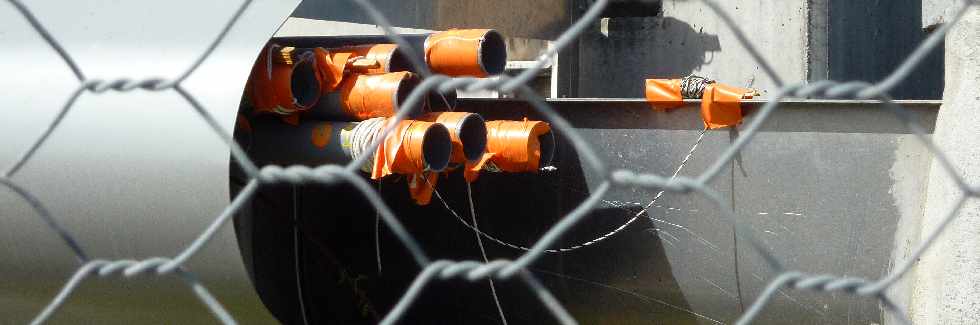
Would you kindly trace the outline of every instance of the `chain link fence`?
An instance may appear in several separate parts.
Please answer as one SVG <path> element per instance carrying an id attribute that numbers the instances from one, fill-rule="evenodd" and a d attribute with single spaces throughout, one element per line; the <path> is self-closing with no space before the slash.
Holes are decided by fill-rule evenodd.
<path id="1" fill-rule="evenodd" d="M 903 309 L 884 292 L 905 275 L 956 215 L 967 200 L 980 196 L 980 188 L 972 187 L 956 174 L 952 164 L 927 136 L 925 128 L 917 123 L 909 111 L 892 101 L 888 92 L 909 75 L 942 41 L 947 31 L 959 21 L 973 1 L 963 0 L 953 19 L 936 31 L 882 82 L 874 84 L 860 81 L 839 82 L 831 80 L 786 84 L 728 15 L 712 0 L 702 0 L 728 26 L 766 74 L 781 88 L 757 113 L 753 120 L 742 127 L 740 135 L 706 171 L 695 177 L 639 174 L 629 170 L 610 170 L 576 131 L 526 84 L 561 50 L 572 42 L 599 17 L 609 0 L 596 0 L 581 17 L 554 42 L 554 46 L 529 69 L 513 77 L 503 76 L 495 79 L 453 78 L 433 74 L 416 58 L 413 63 L 424 79 L 404 103 L 410 108 L 432 90 L 494 90 L 519 93 L 566 137 L 580 156 L 585 166 L 604 178 L 588 197 L 541 236 L 535 244 L 515 260 L 471 261 L 434 260 L 426 254 L 375 190 L 358 172 L 368 156 L 363 156 L 345 166 L 328 165 L 311 168 L 303 166 L 256 166 L 214 118 L 182 84 L 214 51 L 253 1 L 245 0 L 202 54 L 178 78 L 136 80 L 125 78 L 110 80 L 90 79 L 67 51 L 20 0 L 8 1 L 63 60 L 80 82 L 58 113 L 28 149 L 0 177 L 0 184 L 24 200 L 73 252 L 80 265 L 60 291 L 34 318 L 33 323 L 44 323 L 67 302 L 72 293 L 86 278 L 141 275 L 174 276 L 183 280 L 217 319 L 226 324 L 236 323 L 234 319 L 183 264 L 198 252 L 224 224 L 253 198 L 260 187 L 278 183 L 301 184 L 316 183 L 326 185 L 345 183 L 352 185 L 369 201 L 422 269 L 398 302 L 381 321 L 385 324 L 396 323 L 418 297 L 422 289 L 430 282 L 442 279 L 522 281 L 562 324 L 575 324 L 575 320 L 526 267 L 547 252 L 566 231 L 593 210 L 612 187 L 642 187 L 682 194 L 700 194 L 710 199 L 726 219 L 734 225 L 738 237 L 748 241 L 778 275 L 772 279 L 758 298 L 738 319 L 737 324 L 750 324 L 781 288 L 856 295 L 876 299 L 900 321 L 911 323 Z M 784 98 L 875 99 L 901 119 L 933 155 L 943 171 L 953 177 L 960 190 L 956 203 L 941 222 L 912 253 L 889 273 L 878 279 L 855 278 L 786 269 L 735 217 L 730 207 L 721 196 L 706 185 L 719 174 L 751 140 Z M 228 144 L 234 161 L 248 176 L 248 183 L 199 236 L 174 257 L 150 257 L 140 260 L 104 260 L 87 254 L 69 232 L 60 226 L 43 202 L 13 179 L 57 128 L 73 105 L 84 93 L 100 94 L 131 91 L 136 89 L 155 92 L 174 91 Z M 392 41 L 407 49 L 410 45 L 395 33 L 391 24 L 368 0 L 352 0 L 389 34 Z M 384 132 L 391 132 L 397 122 L 408 115 L 408 110 L 400 110 Z"/>

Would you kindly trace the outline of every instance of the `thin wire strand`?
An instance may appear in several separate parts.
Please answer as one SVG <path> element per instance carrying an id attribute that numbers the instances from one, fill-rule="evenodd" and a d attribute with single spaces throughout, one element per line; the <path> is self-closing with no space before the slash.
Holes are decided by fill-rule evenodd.
<path id="1" fill-rule="evenodd" d="M 597 244 L 618 234 L 637 220 L 650 209 L 665 192 L 661 189 L 655 196 L 644 208 L 622 224 L 614 229 L 593 239 L 578 244 L 556 249 L 546 249 L 545 252 L 550 253 L 557 253 L 570 252 Z M 505 241 L 481 231 L 475 223 L 471 224 L 463 219 L 448 203 L 441 195 L 438 190 L 434 190 L 434 194 L 444 207 L 448 211 L 459 221 L 465 226 L 481 236 L 503 246 L 519 250 L 527 251 L 531 248 Z M 694 143 L 673 173 L 671 179 L 676 178 L 686 165 L 693 157 L 698 147 L 703 141 L 707 129 L 703 129 Z M 470 196 L 470 204 L 472 205 L 472 196 Z M 467 186 L 469 192 L 469 183 Z"/>
<path id="2" fill-rule="evenodd" d="M 475 204 L 472 195 L 472 191 L 471 184 L 467 182 L 467 194 L 472 222 L 473 224 L 474 234 L 484 263 L 488 263 L 490 262 L 483 243 L 479 229 L 475 207 Z M 509 324 L 504 312 L 492 278 L 487 280 L 488 281 L 493 299 L 502 322 L 505 325 Z M 424 179 L 428 182 L 427 178 Z"/>

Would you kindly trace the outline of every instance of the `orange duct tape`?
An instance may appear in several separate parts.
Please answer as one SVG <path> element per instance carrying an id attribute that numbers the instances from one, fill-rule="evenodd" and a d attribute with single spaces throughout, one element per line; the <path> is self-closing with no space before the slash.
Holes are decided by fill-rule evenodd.
<path id="1" fill-rule="evenodd" d="M 484 77 L 503 73 L 506 65 L 507 58 L 506 45 L 502 36 L 493 29 L 459 29 L 435 33 L 429 36 L 424 43 L 425 60 L 434 72 L 452 76 L 461 76 Z"/>
<path id="2" fill-rule="evenodd" d="M 333 48 L 326 50 L 336 56 L 347 53 L 347 59 L 355 59 L 348 68 L 353 72 L 358 73 L 381 73 L 403 71 L 410 71 L 410 65 L 406 57 L 398 49 L 397 45 L 393 44 L 369 44 L 367 45 L 362 45 Z"/>
<path id="3" fill-rule="evenodd" d="M 307 110 L 316 104 L 320 97 L 321 77 L 316 66 L 316 60 L 304 59 L 297 59 L 296 50 L 290 47 L 279 47 L 273 44 L 266 47 L 260 55 L 252 70 L 246 88 L 246 95 L 256 112 L 267 112 L 286 115 Z"/>
<path id="4" fill-rule="evenodd" d="M 555 142 L 548 123 L 541 121 L 525 121 L 492 121 L 486 122 L 488 132 L 487 141 L 487 151 L 490 156 L 486 169 L 510 172 L 537 172 L 541 166 L 550 163 L 554 153 Z"/>
<path id="5" fill-rule="evenodd" d="M 418 205 L 426 205 L 430 203 L 439 174 L 438 172 L 430 172 L 426 173 L 414 174 L 408 177 L 409 194 Z"/>
<path id="6" fill-rule="evenodd" d="M 450 132 L 441 124 L 432 122 L 405 120 L 400 122 L 377 149 L 372 170 L 372 179 L 378 179 L 391 174 L 408 174 L 408 185 L 410 194 L 417 204 L 424 205 L 429 203 L 437 181 L 438 173 L 447 167 L 452 149 L 452 142 Z"/>
<path id="7" fill-rule="evenodd" d="M 343 80 L 346 66 L 351 53 L 344 53 L 334 54 L 323 48 L 314 48 L 315 60 L 317 64 L 318 72 L 321 82 L 321 94 L 329 93 L 335 90 Z"/>
<path id="8" fill-rule="evenodd" d="M 388 117 L 393 116 L 399 107 L 418 84 L 419 80 L 415 74 L 408 72 L 395 72 L 379 74 L 350 74 L 344 78 L 335 91 L 327 93 L 309 113 L 318 118 L 330 119 L 353 120 L 358 121 L 376 117 Z M 417 115 L 424 103 L 419 102 L 412 109 L 412 116 Z"/>
<path id="9" fill-rule="evenodd" d="M 645 85 L 645 95 L 647 100 L 655 109 L 662 110 L 677 108 L 683 106 L 683 99 L 681 91 L 681 79 L 647 79 Z"/>
<path id="10" fill-rule="evenodd" d="M 404 120 L 399 122 L 394 130 L 388 135 L 377 149 L 374 159 L 371 177 L 377 179 L 393 174 L 418 174 L 428 171 L 441 171 L 448 166 L 452 148 L 450 133 L 445 127 L 438 123 L 410 120 Z"/>
<path id="11" fill-rule="evenodd" d="M 734 126 L 740 123 L 743 117 L 741 107 L 741 99 L 751 99 L 753 90 L 717 83 L 707 84 L 703 94 L 701 106 L 701 114 L 705 124 L 706 128 L 715 129 Z"/>

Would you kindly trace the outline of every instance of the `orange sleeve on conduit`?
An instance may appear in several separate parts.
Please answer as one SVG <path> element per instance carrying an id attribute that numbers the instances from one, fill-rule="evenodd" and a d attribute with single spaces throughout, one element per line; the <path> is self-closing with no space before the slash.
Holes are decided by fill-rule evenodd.
<path id="1" fill-rule="evenodd" d="M 269 112 L 281 114 L 291 114 L 305 108 L 295 106 L 290 82 L 293 68 L 292 64 L 284 62 L 272 57 L 281 54 L 278 49 L 272 49 L 272 55 L 268 46 L 261 51 L 261 53 L 251 72 L 247 88 L 248 96 L 256 112 Z"/>
<path id="2" fill-rule="evenodd" d="M 433 71 L 450 76 L 461 76 L 486 77 L 487 73 L 480 65 L 480 47 L 485 35 L 491 30 L 485 29 L 461 29 L 459 30 L 450 30 L 433 34 L 426 39 L 424 46 L 425 60 Z"/>
<path id="3" fill-rule="evenodd" d="M 435 123 L 411 120 L 402 120 L 378 147 L 374 159 L 371 178 L 377 180 L 395 173 L 408 175 L 408 186 L 411 197 L 420 205 L 425 205 L 429 203 L 437 180 L 438 172 L 425 172 L 426 164 L 423 157 L 423 142 L 426 131 Z"/>
<path id="4" fill-rule="evenodd" d="M 379 146 L 375 154 L 371 177 L 376 180 L 395 173 L 402 174 L 417 174 L 425 171 L 426 164 L 423 157 L 423 142 L 426 131 L 435 123 L 410 120 L 402 120 Z"/>
<path id="5" fill-rule="evenodd" d="M 331 49 L 329 51 L 336 54 L 346 54 L 345 62 L 349 59 L 355 57 L 362 57 L 367 60 L 371 60 L 376 61 L 376 65 L 362 68 L 355 69 L 359 73 L 383 73 L 388 72 L 392 58 L 397 49 L 397 45 L 393 44 L 372 44 L 368 45 L 351 46 Z"/>
<path id="6" fill-rule="evenodd" d="M 465 180 L 470 183 L 475 182 L 486 163 L 492 159 L 494 155 L 493 153 L 484 153 L 480 160 L 474 161 L 468 161 L 465 163 L 464 176 Z"/>
<path id="7" fill-rule="evenodd" d="M 410 196 L 413 198 L 418 205 L 425 205 L 429 204 L 437 182 L 439 174 L 438 172 L 427 172 L 429 173 L 413 174 L 408 177 L 408 184 Z"/>
<path id="8" fill-rule="evenodd" d="M 542 121 L 525 121 L 490 121 L 486 122 L 488 132 L 487 141 L 487 152 L 493 154 L 490 161 L 503 171 L 512 172 L 526 172 L 537 171 L 539 167 L 541 152 L 539 137 L 550 132 L 550 125 Z"/>
<path id="9" fill-rule="evenodd" d="M 346 115 L 362 120 L 377 117 L 389 117 L 394 115 L 397 109 L 397 95 L 399 87 L 403 80 L 415 78 L 415 75 L 409 72 L 395 72 L 380 74 L 351 74 L 340 83 L 339 90 L 341 98 L 341 107 Z"/>
<path id="10" fill-rule="evenodd" d="M 351 53 L 340 53 L 334 54 L 322 48 L 315 48 L 314 50 L 316 63 L 318 68 L 318 77 L 321 81 L 321 94 L 323 94 L 334 91 L 343 80 L 344 70 Z"/>
<path id="11" fill-rule="evenodd" d="M 701 106 L 701 114 L 706 127 L 710 129 L 714 129 L 734 126 L 742 121 L 741 100 L 751 98 L 751 90 L 717 83 L 713 83 L 706 86 L 703 94 Z"/>
<path id="12" fill-rule="evenodd" d="M 683 100 L 681 92 L 681 80 L 677 79 L 647 79 L 645 86 L 645 95 L 647 100 L 655 109 L 664 110 L 683 106 Z"/>

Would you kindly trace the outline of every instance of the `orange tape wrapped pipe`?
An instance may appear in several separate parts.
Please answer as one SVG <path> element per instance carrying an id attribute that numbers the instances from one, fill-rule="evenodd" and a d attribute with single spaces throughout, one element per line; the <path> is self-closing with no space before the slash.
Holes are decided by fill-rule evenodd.
<path id="1" fill-rule="evenodd" d="M 333 92 L 329 92 L 310 113 L 320 118 L 334 119 L 361 120 L 377 117 L 388 117 L 393 116 L 401 104 L 418 84 L 419 80 L 415 74 L 408 72 L 393 72 L 395 73 L 372 74 L 353 74 L 347 75 Z M 418 103 L 413 110 L 419 110 L 423 103 Z"/>
<path id="2" fill-rule="evenodd" d="M 320 98 L 321 76 L 316 67 L 316 60 L 296 60 L 295 49 L 290 47 L 281 48 L 274 45 L 269 45 L 263 50 L 253 68 L 246 89 L 246 95 L 256 112 L 267 112 L 286 115 L 307 110 L 316 104 Z"/>
<path id="3" fill-rule="evenodd" d="M 380 179 L 385 176 L 393 174 L 408 174 L 408 185 L 410 194 L 417 204 L 425 205 L 430 202 L 439 171 L 445 169 L 449 162 L 452 146 L 450 133 L 442 124 L 430 122 L 409 120 L 402 120 L 396 127 L 385 139 L 377 149 L 372 170 L 372 179 Z"/>
<path id="4" fill-rule="evenodd" d="M 434 72 L 452 76 L 461 76 L 484 77 L 503 73 L 507 60 L 506 45 L 501 35 L 493 29 L 460 29 L 440 32 L 430 35 L 424 43 L 425 60 Z"/>
<path id="5" fill-rule="evenodd" d="M 348 69 L 356 73 L 381 73 L 401 71 L 408 71 L 409 66 L 407 60 L 399 50 L 396 44 L 369 44 L 327 49 L 333 56 L 338 58 L 344 56 L 346 61 L 352 58 L 356 60 L 349 62 Z"/>
<path id="6" fill-rule="evenodd" d="M 537 172 L 542 164 L 550 163 L 554 150 L 554 137 L 547 137 L 551 143 L 541 143 L 542 137 L 551 135 L 550 125 L 542 121 L 525 121 L 490 121 L 486 122 L 488 132 L 487 141 L 487 153 L 484 158 L 489 160 L 488 167 L 493 166 L 501 171 L 510 172 Z M 474 171 L 468 169 L 467 179 L 475 179 Z"/>
<path id="7" fill-rule="evenodd" d="M 377 149 L 374 159 L 371 178 L 378 179 L 393 174 L 417 174 L 429 171 L 442 171 L 448 164 L 452 148 L 449 131 L 443 126 L 437 123 L 412 120 L 404 120 L 399 122 L 394 130 L 388 135 Z"/>

